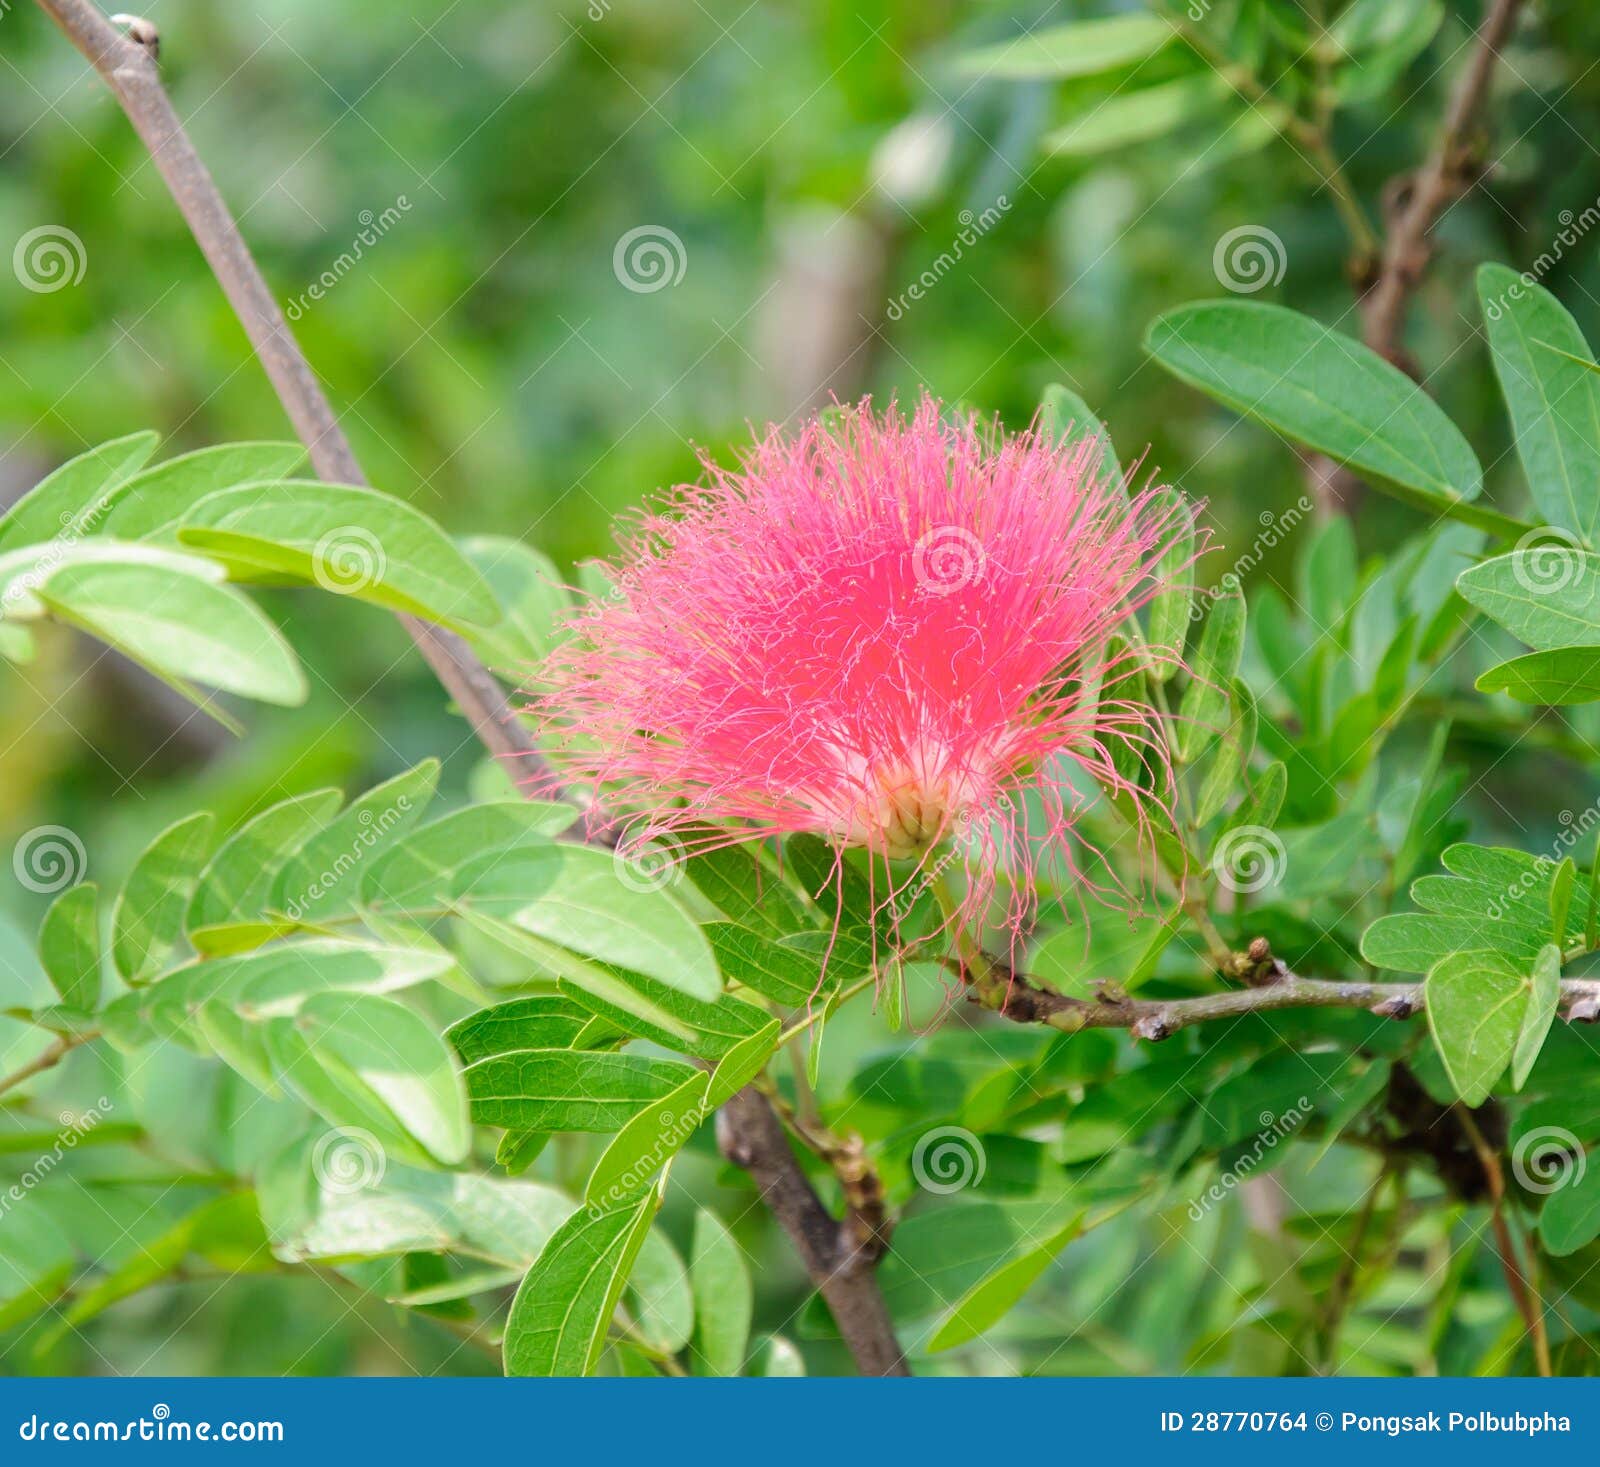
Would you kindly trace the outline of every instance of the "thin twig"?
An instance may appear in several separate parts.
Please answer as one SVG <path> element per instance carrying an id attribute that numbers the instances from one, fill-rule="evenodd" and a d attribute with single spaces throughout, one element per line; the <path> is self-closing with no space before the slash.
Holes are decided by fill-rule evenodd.
<path id="1" fill-rule="evenodd" d="M 1508 1289 L 1523 1321 L 1533 1347 L 1538 1374 L 1545 1378 L 1552 1374 L 1548 1340 L 1541 1301 L 1536 1297 L 1521 1266 L 1504 1214 L 1504 1175 L 1498 1154 L 1490 1145 L 1466 1106 L 1456 1105 L 1455 1109 L 1462 1128 L 1469 1139 L 1483 1169 L 1490 1195 L 1492 1228 Z"/>
<path id="2" fill-rule="evenodd" d="M 1438 139 L 1422 166 L 1392 189 L 1394 204 L 1387 214 L 1384 245 L 1374 280 L 1359 303 L 1366 345 L 1392 361 L 1403 362 L 1402 337 L 1406 307 L 1431 258 L 1430 233 L 1440 217 L 1482 174 L 1474 133 L 1498 58 L 1525 0 L 1490 0 L 1466 65 L 1450 97 Z"/>
<path id="3" fill-rule="evenodd" d="M 1136 1000 L 1123 995 L 1108 983 L 1095 999 L 1076 999 L 1043 987 L 986 953 L 981 965 L 965 954 L 962 965 L 970 1000 L 1017 1022 L 1043 1024 L 1070 1033 L 1090 1028 L 1122 1028 L 1145 1040 L 1158 1041 L 1202 1022 L 1290 1008 L 1329 1007 L 1365 1009 L 1383 1017 L 1404 1019 L 1424 1010 L 1424 984 L 1321 980 L 1297 975 L 1274 961 L 1269 977 L 1257 985 L 1180 999 Z M 1564 1007 L 1577 1009 L 1572 1018 L 1589 1020 L 1588 1005 L 1600 1002 L 1600 979 L 1562 979 Z"/>
<path id="4" fill-rule="evenodd" d="M 31 1061 L 0 1078 L 0 1094 L 10 1091 L 34 1076 L 54 1067 L 74 1049 L 99 1037 L 100 1032 L 97 1028 L 77 1033 L 59 1036 Z"/>

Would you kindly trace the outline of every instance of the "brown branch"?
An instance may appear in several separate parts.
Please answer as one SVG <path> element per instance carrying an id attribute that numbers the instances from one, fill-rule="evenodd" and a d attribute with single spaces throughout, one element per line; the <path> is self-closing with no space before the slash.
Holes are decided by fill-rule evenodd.
<path id="1" fill-rule="evenodd" d="M 1361 1008 L 1389 1018 L 1408 1018 L 1425 1008 L 1424 984 L 1321 980 L 1296 975 L 1274 959 L 1256 985 L 1181 999 L 1135 1000 L 1106 984 L 1094 1000 L 1076 999 L 1042 987 L 988 955 L 983 971 L 968 963 L 963 966 L 970 1001 L 1018 1022 L 1043 1024 L 1071 1033 L 1090 1028 L 1124 1028 L 1143 1040 L 1160 1041 L 1188 1027 L 1213 1020 L 1290 1008 L 1323 1007 Z M 1569 1020 L 1591 1021 L 1593 1004 L 1600 1000 L 1600 980 L 1564 979 L 1561 986 Z"/>
<path id="2" fill-rule="evenodd" d="M 100 1030 L 87 1030 L 79 1033 L 59 1036 L 31 1061 L 0 1078 L 0 1095 L 20 1085 L 33 1076 L 53 1068 L 74 1049 L 99 1037 Z"/>
<path id="3" fill-rule="evenodd" d="M 810 1279 L 826 1301 L 843 1338 L 864 1376 L 901 1376 L 909 1374 L 873 1271 L 883 1251 L 874 1238 L 862 1239 L 850 1222 L 836 1220 L 820 1200 L 797 1162 L 782 1125 L 769 1103 L 757 1092 L 747 1087 L 724 1105 L 717 1118 L 718 1142 L 726 1159 L 751 1174 L 765 1202 L 793 1240 Z"/>
<path id="4" fill-rule="evenodd" d="M 1438 220 L 1481 176 L 1482 160 L 1475 128 L 1499 54 L 1525 0 L 1489 0 L 1466 66 L 1452 92 L 1438 139 L 1431 153 L 1414 173 L 1390 185 L 1384 245 L 1374 280 L 1360 301 L 1364 340 L 1369 347 L 1402 366 L 1406 365 L 1402 337 L 1407 304 L 1430 260 L 1432 251 L 1429 235 Z"/>
<path id="5" fill-rule="evenodd" d="M 135 21 L 124 36 L 90 0 L 38 0 L 39 4 L 99 72 L 143 140 L 247 335 L 319 475 L 337 482 L 365 484 L 365 477 L 325 395 L 202 160 L 194 149 L 162 85 L 156 61 L 160 38 L 148 21 Z M 748 1088 L 726 1105 L 718 1120 L 729 1156 L 750 1155 L 756 1180 L 830 1305 L 863 1374 L 904 1374 L 903 1358 L 872 1270 L 883 1250 L 874 1237 L 843 1250 L 836 1243 L 843 1225 L 833 1222 L 805 1175 L 765 1097 Z M 509 762 L 513 779 L 523 782 L 546 774 L 546 764 L 494 678 L 456 634 L 416 618 L 401 616 L 402 623 L 487 750 Z M 615 836 L 598 811 L 587 811 L 579 835 L 593 843 L 611 843 Z M 55 1063 L 71 1044 L 66 1047 L 0 1082 L 0 1091 Z M 818 1242 L 819 1216 L 832 1228 L 837 1240 L 823 1249 Z M 864 1168 L 863 1188 L 877 1182 L 869 1166 Z"/>
<path id="6" fill-rule="evenodd" d="M 98 71 L 145 144 L 217 280 L 229 300 L 319 476 L 334 482 L 365 485 L 366 479 L 331 406 L 206 167 L 190 141 L 162 85 L 156 61 L 157 39 L 153 25 L 140 20 L 124 36 L 90 0 L 38 0 L 41 7 Z M 544 761 L 495 680 L 458 635 L 416 617 L 401 615 L 400 620 L 439 679 L 488 750 L 510 762 L 514 779 L 529 779 L 544 772 Z"/>

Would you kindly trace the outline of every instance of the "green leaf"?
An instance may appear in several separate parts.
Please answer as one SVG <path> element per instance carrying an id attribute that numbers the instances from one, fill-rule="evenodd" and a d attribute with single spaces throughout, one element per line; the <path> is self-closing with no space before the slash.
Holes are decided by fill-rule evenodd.
<path id="1" fill-rule="evenodd" d="M 652 1101 L 623 1125 L 598 1159 L 585 1185 L 584 1200 L 591 1207 L 606 1208 L 623 1200 L 651 1180 L 689 1140 L 710 1111 L 706 1097 L 711 1075 L 703 1071 L 693 1071 L 679 1086 L 658 1101 Z"/>
<path id="2" fill-rule="evenodd" d="M 461 541 L 463 550 L 491 588 L 502 610 L 501 620 L 492 628 L 472 633 L 472 642 L 487 663 L 524 684 L 566 637 L 565 621 L 575 607 L 552 560 L 534 548 L 510 537 L 483 535 Z"/>
<path id="3" fill-rule="evenodd" d="M 703 1207 L 696 1211 L 688 1272 L 694 1301 L 695 1326 L 692 1357 L 695 1374 L 726 1377 L 742 1375 L 753 1313 L 753 1288 L 742 1250 L 717 1216 Z"/>
<path id="4" fill-rule="evenodd" d="M 270 1159 L 257 1186 L 276 1256 L 290 1263 L 390 1256 L 422 1251 L 464 1254 L 522 1274 L 574 1210 L 571 1201 L 557 1189 L 538 1183 L 417 1169 L 384 1158 L 365 1136 L 324 1131 Z"/>
<path id="5" fill-rule="evenodd" d="M 101 444 L 56 469 L 0 517 L 0 550 L 52 541 L 68 534 L 93 533 L 121 487 L 153 453 L 160 439 L 156 433 L 146 431 Z"/>
<path id="6" fill-rule="evenodd" d="M 781 1034 L 780 1022 L 773 1017 L 760 1029 L 731 1047 L 721 1056 L 712 1075 L 707 1104 L 712 1108 L 719 1107 L 763 1071 L 776 1050 Z"/>
<path id="7" fill-rule="evenodd" d="M 1503 692 L 1519 702 L 1555 706 L 1568 706 L 1600 700 L 1600 646 L 1594 647 L 1570 647 L 1530 653 L 1499 664 L 1478 676 L 1475 686 L 1484 692 Z"/>
<path id="8" fill-rule="evenodd" d="M 958 66 L 962 72 L 985 79 L 1061 79 L 1091 75 L 1151 57 L 1171 41 L 1175 33 L 1171 25 L 1153 15 L 1132 14 L 1039 28 L 1014 39 L 974 51 L 961 59 Z"/>
<path id="9" fill-rule="evenodd" d="M 560 803 L 511 799 L 475 804 L 456 810 L 415 830 L 365 868 L 361 884 L 361 900 L 377 910 L 405 910 L 446 905 L 462 869 L 493 854 L 527 844 L 536 844 L 571 827 L 579 816 L 574 807 Z"/>
<path id="10" fill-rule="evenodd" d="M 1585 1160 L 1545 1201 L 1539 1215 L 1539 1232 L 1545 1248 L 1556 1257 L 1571 1254 L 1600 1236 L 1600 1165 L 1591 1165 Z"/>
<path id="11" fill-rule="evenodd" d="M 745 928 L 773 939 L 798 931 L 816 928 L 816 916 L 772 866 L 766 863 L 751 845 L 743 844 L 710 848 L 687 857 L 684 868 L 698 891 L 722 913 Z"/>
<path id="12" fill-rule="evenodd" d="M 514 1000 L 482 1009 L 451 1026 L 445 1035 L 465 1064 L 521 1050 L 570 1048 L 591 1016 L 587 1010 L 563 996 L 540 995 Z"/>
<path id="13" fill-rule="evenodd" d="M 1220 814 L 1235 790 L 1248 781 L 1250 757 L 1254 749 L 1257 732 L 1258 713 L 1255 701 L 1248 688 L 1241 680 L 1234 678 L 1230 690 L 1228 715 L 1222 738 L 1206 771 L 1196 800 L 1195 817 L 1196 823 L 1202 826 Z"/>
<path id="14" fill-rule="evenodd" d="M 307 457 L 303 445 L 291 442 L 244 442 L 210 447 L 172 458 L 127 480 L 117 489 L 109 512 L 92 527 L 94 532 L 122 540 L 171 539 L 181 518 L 194 503 L 209 493 L 250 482 L 278 479 L 300 467 Z"/>
<path id="15" fill-rule="evenodd" d="M 1175 672 L 1190 630 L 1194 600 L 1188 567 L 1195 554 L 1195 533 L 1192 514 L 1181 494 L 1173 489 L 1159 489 L 1153 511 L 1178 526 L 1152 566 L 1151 579 L 1165 587 L 1150 600 L 1148 612 L 1148 643 L 1158 655 L 1151 657 L 1145 670 L 1157 683 L 1165 683 Z"/>
<path id="16" fill-rule="evenodd" d="M 694 1303 L 687 1271 L 677 1252 L 660 1228 L 652 1228 L 647 1234 L 630 1271 L 623 1299 L 623 1307 L 631 1319 L 631 1333 L 657 1355 L 674 1355 L 685 1347 L 692 1336 Z"/>
<path id="17" fill-rule="evenodd" d="M 1107 428 L 1077 393 L 1060 384 L 1051 384 L 1043 393 L 1040 414 L 1040 427 L 1049 437 L 1068 443 L 1075 443 L 1088 439 L 1097 442 L 1100 455 L 1098 480 L 1105 485 L 1120 485 L 1123 481 L 1123 472 Z"/>
<path id="18" fill-rule="evenodd" d="M 1561 991 L 1562 951 L 1555 943 L 1548 943 L 1541 949 L 1533 964 L 1528 1003 L 1517 1038 L 1512 1063 L 1512 1083 L 1514 1089 L 1521 1090 L 1533 1068 L 1555 1017 Z"/>
<path id="19" fill-rule="evenodd" d="M 276 874 L 289 853 L 301 845 L 336 812 L 342 800 L 338 789 L 326 789 L 287 799 L 258 814 L 227 838 L 200 875 L 185 921 L 196 947 L 203 952 L 238 951 L 240 944 L 251 945 L 248 935 L 228 930 L 246 927 L 257 933 L 253 941 L 264 941 L 279 932 L 292 929 L 292 924 L 258 922 Z"/>
<path id="20" fill-rule="evenodd" d="M 1214 301 L 1180 307 L 1157 318 L 1146 331 L 1145 348 L 1165 369 L 1241 413 L 1344 464 L 1380 488 L 1433 513 L 1461 519 L 1498 533 L 1518 532 L 1525 527 L 1503 515 L 1472 505 L 1482 488 L 1481 468 L 1467 441 L 1438 405 L 1401 371 L 1358 342 L 1293 311 L 1260 302 Z"/>
<path id="21" fill-rule="evenodd" d="M 651 1190 L 610 1212 L 594 1213 L 585 1209 L 574 1214 L 547 1243 L 517 1291 L 507 1321 L 503 1347 L 507 1375 L 549 1377 L 591 1374 L 603 1349 L 606 1332 L 639 1251 L 650 1227 L 659 1199 Z"/>
<path id="22" fill-rule="evenodd" d="M 698 1073 L 692 1067 L 676 1061 L 651 1059 L 638 1055 L 555 1049 L 517 1052 L 491 1057 L 467 1066 L 466 1081 L 474 1121 L 515 1130 L 614 1132 L 625 1126 L 643 1106 L 660 1104 Z"/>
<path id="23" fill-rule="evenodd" d="M 87 881 L 71 887 L 57 897 L 47 912 L 39 933 L 39 957 L 46 974 L 62 1001 L 71 1008 L 91 1012 L 97 1006 L 101 987 L 97 887 Z"/>
<path id="24" fill-rule="evenodd" d="M 1207 116 L 1216 116 L 1232 93 L 1218 75 L 1208 72 L 1123 92 L 1092 102 L 1076 120 L 1045 135 L 1041 143 L 1046 152 L 1062 156 L 1089 157 L 1132 144 L 1154 140 Z"/>
<path id="25" fill-rule="evenodd" d="M 160 833 L 137 859 L 112 910 L 112 958 L 119 974 L 131 984 L 146 980 L 169 963 L 182 940 L 185 913 L 193 896 L 214 821 L 210 813 L 201 812 L 176 822 Z"/>
<path id="26" fill-rule="evenodd" d="M 295 655 L 279 631 L 249 599 L 230 587 L 149 564 L 104 561 L 63 564 L 35 592 L 55 616 L 92 634 L 147 668 L 169 679 L 189 680 L 262 701 L 291 706 L 304 702 L 308 687 Z"/>
<path id="27" fill-rule="evenodd" d="M 836 975 L 830 973 L 828 983 L 824 985 L 820 964 L 815 958 L 781 942 L 772 941 L 733 923 L 708 923 L 703 930 L 710 942 L 720 967 L 730 980 L 788 1007 L 803 1007 L 835 985 Z"/>
<path id="28" fill-rule="evenodd" d="M 1228 691 L 1236 675 L 1243 646 L 1245 626 L 1245 608 L 1242 592 L 1235 589 L 1212 602 L 1191 667 L 1191 679 L 1185 691 L 1173 730 L 1174 751 L 1184 762 L 1192 761 L 1215 741 L 1226 722 L 1228 713 Z"/>
<path id="29" fill-rule="evenodd" d="M 1001 1319 L 1020 1299 L 1066 1245 L 1082 1231 L 1084 1214 L 1080 1213 L 1069 1222 L 1033 1246 L 1008 1259 L 969 1287 L 954 1304 L 934 1332 L 926 1347 L 931 1354 L 975 1340 Z"/>
<path id="30" fill-rule="evenodd" d="M 1504 952 L 1488 950 L 1449 953 L 1429 970 L 1426 981 L 1426 1006 L 1431 1030 L 1444 1065 L 1461 1100 L 1470 1107 L 1482 1104 L 1511 1060 L 1528 1010 L 1529 982 L 1522 969 Z"/>
<path id="31" fill-rule="evenodd" d="M 200 549 L 248 576 L 282 575 L 317 584 L 330 591 L 451 625 L 492 625 L 500 615 L 493 593 L 452 541 L 431 519 L 396 498 L 368 489 L 300 480 L 239 486 L 208 495 L 191 508 L 177 532 L 180 543 Z"/>
<path id="32" fill-rule="evenodd" d="M 1518 450 L 1535 504 L 1548 523 L 1569 530 L 1582 541 L 1594 545 L 1600 526 L 1600 380 L 1579 363 L 1593 355 L 1575 320 L 1548 290 L 1505 266 L 1487 263 L 1478 271 L 1477 284 L 1494 365 L 1513 424 Z"/>
<path id="33" fill-rule="evenodd" d="M 382 1107 L 406 1134 L 416 1139 L 428 1154 L 446 1165 L 464 1162 L 471 1148 L 465 1084 L 449 1049 L 429 1024 L 403 1005 L 386 998 L 364 993 L 327 993 L 307 998 L 291 1022 L 303 1037 L 311 1054 L 326 1075 L 342 1088 Z M 294 1086 L 300 1076 L 292 1072 L 284 1077 Z"/>
<path id="34" fill-rule="evenodd" d="M 273 908 L 300 922 L 310 923 L 354 910 L 356 882 L 365 863 L 386 854 L 420 820 L 435 794 L 441 764 L 432 757 L 364 793 L 286 858 L 276 877 L 273 890 Z"/>
<path id="35" fill-rule="evenodd" d="M 147 985 L 113 1001 L 101 1014 L 108 1036 L 132 1049 L 166 1037 L 196 1046 L 196 1036 L 187 1028 L 204 1004 L 222 1000 L 253 1020 L 296 1013 L 306 997 L 334 992 L 390 993 L 445 975 L 455 963 L 448 953 L 419 947 L 393 946 L 335 938 L 313 938 L 277 944 L 261 951 L 194 961 L 166 975 L 159 983 Z"/>
<path id="36" fill-rule="evenodd" d="M 589 847 L 553 843 L 501 852 L 482 866 L 470 866 L 459 874 L 456 897 L 516 928 L 589 958 L 617 964 L 706 1002 L 714 1002 L 723 988 L 714 957 L 698 925 L 670 894 L 616 855 Z"/>
<path id="37" fill-rule="evenodd" d="M 1535 649 L 1544 651 L 1573 646 L 1600 646 L 1600 556 L 1556 541 L 1490 558 L 1460 573 L 1455 586 L 1465 600 Z"/>

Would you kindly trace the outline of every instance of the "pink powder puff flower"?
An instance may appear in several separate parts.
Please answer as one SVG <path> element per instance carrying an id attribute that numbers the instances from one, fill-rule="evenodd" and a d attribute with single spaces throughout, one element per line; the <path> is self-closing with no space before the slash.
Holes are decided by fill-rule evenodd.
<path id="1" fill-rule="evenodd" d="M 633 844 L 711 823 L 730 841 L 806 832 L 888 859 L 918 861 L 911 876 L 890 877 L 888 903 L 915 881 L 933 848 L 950 838 L 967 875 L 960 918 L 977 918 L 1007 878 L 1014 935 L 1027 917 L 1034 878 L 1049 858 L 1078 873 L 1068 840 L 1084 797 L 1072 763 L 1108 790 L 1170 805 L 1170 772 L 1148 708 L 1091 691 L 1125 672 L 1136 650 L 1108 656 L 1107 636 L 1185 567 L 1159 567 L 1162 552 L 1189 526 L 1189 508 L 1156 488 L 1135 495 L 1101 477 L 1095 443 L 1060 444 L 1042 431 L 986 438 L 975 419 L 953 424 L 926 394 L 913 415 L 873 414 L 867 401 L 808 423 L 791 437 L 772 429 L 735 471 L 706 463 L 708 483 L 681 487 L 626 540 L 615 594 L 590 604 L 535 711 L 562 747 L 564 777 L 589 783 L 610 807 L 639 812 Z M 1157 792 L 1133 788 L 1111 761 L 1115 738 L 1143 749 Z"/>

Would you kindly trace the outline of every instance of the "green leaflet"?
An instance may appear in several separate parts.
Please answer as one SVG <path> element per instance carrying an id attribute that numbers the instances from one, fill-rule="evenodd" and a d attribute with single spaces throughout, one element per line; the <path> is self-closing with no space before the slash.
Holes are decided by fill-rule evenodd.
<path id="1" fill-rule="evenodd" d="M 150 978 L 170 961 L 183 937 L 185 913 L 193 896 L 214 822 L 210 813 L 201 812 L 174 823 L 159 834 L 138 858 L 118 896 L 112 912 L 112 956 L 118 972 L 131 984 Z"/>
<path id="2" fill-rule="evenodd" d="M 741 1247 L 716 1215 L 702 1207 L 696 1212 L 688 1273 L 694 1300 L 695 1327 L 692 1359 L 696 1375 L 735 1376 L 743 1373 L 753 1312 L 753 1288 Z"/>
<path id="3" fill-rule="evenodd" d="M 723 987 L 714 957 L 698 925 L 670 893 L 612 853 L 582 846 L 548 843 L 516 847 L 459 872 L 454 896 L 499 921 L 588 958 L 630 969 L 706 1002 L 715 1002 Z"/>
<path id="4" fill-rule="evenodd" d="M 185 513 L 177 532 L 178 541 L 223 562 L 240 578 L 288 576 L 318 585 L 327 590 L 454 626 L 491 626 L 501 615 L 493 593 L 453 542 L 431 519 L 394 497 L 373 490 L 342 485 L 286 480 L 233 487 L 204 496 Z"/>
<path id="5" fill-rule="evenodd" d="M 1436 1045 L 1461 1100 L 1470 1107 L 1482 1104 L 1512 1058 L 1528 1007 L 1529 980 L 1524 970 L 1505 953 L 1490 950 L 1455 952 L 1440 959 L 1427 973 L 1425 1006 Z"/>
<path id="6" fill-rule="evenodd" d="M 1380 487 L 1434 514 L 1450 516 L 1500 533 L 1523 528 L 1508 517 L 1472 504 L 1482 490 L 1482 471 L 1466 439 L 1431 398 L 1399 370 L 1360 343 L 1286 308 L 1258 302 L 1212 301 L 1179 307 L 1157 318 L 1146 331 L 1145 348 L 1166 369 L 1232 408 L 1346 465 Z"/>
<path id="7" fill-rule="evenodd" d="M 1512 421 L 1518 450 L 1535 504 L 1548 523 L 1569 531 L 1581 541 L 1593 545 L 1600 530 L 1600 380 L 1581 364 L 1593 355 L 1574 319 L 1547 289 L 1499 264 L 1485 264 L 1478 272 L 1477 284 L 1494 366 Z"/>
<path id="8" fill-rule="evenodd" d="M 97 1006 L 101 985 L 97 887 L 86 882 L 68 888 L 57 897 L 46 914 L 39 933 L 39 955 L 46 974 L 66 1006 L 88 1012 Z"/>
<path id="9" fill-rule="evenodd" d="M 643 1106 L 663 1101 L 697 1072 L 679 1061 L 649 1059 L 635 1054 L 562 1050 L 518 1051 L 481 1060 L 466 1068 L 466 1082 L 474 1120 L 515 1130 L 616 1132 Z"/>
<path id="10" fill-rule="evenodd" d="M 1176 33 L 1170 25 L 1157 16 L 1129 14 L 1042 27 L 1011 40 L 982 48 L 962 57 L 960 70 L 985 79 L 1062 79 L 1091 75 L 1152 56 L 1170 42 Z"/>
<path id="11" fill-rule="evenodd" d="M 578 1211 L 551 1237 L 519 1287 L 510 1311 L 502 1347 L 507 1375 L 555 1377 L 591 1374 L 598 1361 L 607 1329 L 659 1203 L 658 1194 L 649 1189 L 618 1208 L 605 1212 Z"/>

